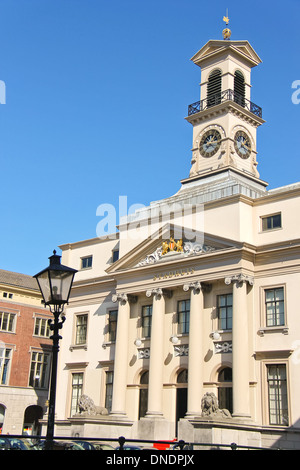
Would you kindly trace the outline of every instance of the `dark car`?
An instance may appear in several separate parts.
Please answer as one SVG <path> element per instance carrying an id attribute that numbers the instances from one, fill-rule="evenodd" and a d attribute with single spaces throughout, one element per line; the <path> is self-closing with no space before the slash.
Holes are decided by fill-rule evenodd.
<path id="1" fill-rule="evenodd" d="M 33 447 L 22 439 L 17 438 L 0 436 L 0 450 L 31 450 Z"/>

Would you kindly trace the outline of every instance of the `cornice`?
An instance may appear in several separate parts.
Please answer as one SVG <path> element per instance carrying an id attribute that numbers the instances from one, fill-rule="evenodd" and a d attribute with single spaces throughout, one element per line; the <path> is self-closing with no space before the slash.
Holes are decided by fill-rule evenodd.
<path id="1" fill-rule="evenodd" d="M 218 117 L 218 116 L 230 113 L 238 117 L 245 122 L 246 122 L 256 128 L 265 123 L 265 120 L 254 114 L 249 111 L 234 101 L 228 100 L 199 112 L 186 117 L 184 118 L 193 125 Z"/>

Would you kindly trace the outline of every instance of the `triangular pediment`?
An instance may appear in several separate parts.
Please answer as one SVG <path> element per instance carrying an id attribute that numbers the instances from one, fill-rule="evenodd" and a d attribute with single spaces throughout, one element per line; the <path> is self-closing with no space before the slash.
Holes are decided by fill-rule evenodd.
<path id="1" fill-rule="evenodd" d="M 262 62 L 259 57 L 248 41 L 237 41 L 215 40 L 211 40 L 200 49 L 191 59 L 195 64 L 201 67 L 206 61 L 216 57 L 216 56 L 231 53 L 234 55 L 237 55 L 246 62 L 252 67 L 257 65 Z"/>
<path id="2" fill-rule="evenodd" d="M 173 261 L 178 261 L 190 257 L 201 256 L 212 253 L 240 247 L 241 243 L 205 233 L 195 232 L 191 230 L 177 226 L 167 224 L 127 253 L 107 269 L 107 273 L 114 273 L 130 269 L 150 266 L 160 264 L 166 264 Z"/>

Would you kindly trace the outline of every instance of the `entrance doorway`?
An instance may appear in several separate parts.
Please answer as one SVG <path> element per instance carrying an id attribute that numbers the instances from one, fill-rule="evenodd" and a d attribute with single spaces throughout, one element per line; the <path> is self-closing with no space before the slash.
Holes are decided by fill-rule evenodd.
<path id="1" fill-rule="evenodd" d="M 178 425 L 178 421 L 186 415 L 187 409 L 187 391 L 188 373 L 187 369 L 183 369 L 185 370 L 180 371 L 177 377 L 176 401 L 176 437 L 177 435 Z"/>
<path id="2" fill-rule="evenodd" d="M 141 375 L 140 380 L 139 401 L 139 413 L 138 417 L 139 419 L 145 416 L 148 408 L 148 391 L 149 375 L 149 371 L 144 371 Z"/>
<path id="3" fill-rule="evenodd" d="M 41 429 L 39 422 L 39 421 L 43 416 L 43 410 L 40 406 L 34 405 L 33 405 L 26 408 L 24 416 L 23 433 L 23 434 L 32 435 L 40 435 Z"/>

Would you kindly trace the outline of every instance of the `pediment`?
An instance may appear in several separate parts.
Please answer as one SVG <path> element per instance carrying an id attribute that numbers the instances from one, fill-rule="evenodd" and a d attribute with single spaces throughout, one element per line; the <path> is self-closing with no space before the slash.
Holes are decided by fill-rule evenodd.
<path id="1" fill-rule="evenodd" d="M 122 257 L 107 269 L 107 273 L 111 273 L 118 272 L 130 269 L 145 267 L 158 264 L 166 264 L 173 261 L 179 261 L 188 257 L 197 257 L 226 250 L 240 247 L 242 243 L 205 233 L 196 233 L 184 228 L 167 224 L 153 235 L 141 243 Z"/>
<path id="2" fill-rule="evenodd" d="M 211 40 L 198 51 L 191 59 L 195 64 L 201 67 L 204 62 L 219 55 L 230 52 L 238 56 L 248 62 L 251 67 L 258 65 L 261 61 L 260 57 L 257 54 L 248 41 L 235 41 L 215 40 Z"/>

